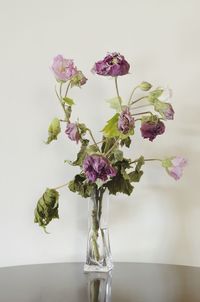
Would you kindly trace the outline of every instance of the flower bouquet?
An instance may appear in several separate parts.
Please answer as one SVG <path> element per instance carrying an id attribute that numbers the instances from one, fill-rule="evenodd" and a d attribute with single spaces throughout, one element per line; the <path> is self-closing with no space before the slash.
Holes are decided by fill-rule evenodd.
<path id="1" fill-rule="evenodd" d="M 52 70 L 56 79 L 55 93 L 63 111 L 63 117 L 53 119 L 49 126 L 48 132 L 47 145 L 57 139 L 61 131 L 61 122 L 65 125 L 65 134 L 68 139 L 81 145 L 75 161 L 67 161 L 68 164 L 80 167 L 80 173 L 76 174 L 72 180 L 65 184 L 56 188 L 47 188 L 37 204 L 35 211 L 35 223 L 38 223 L 46 232 L 46 227 L 53 219 L 58 218 L 59 196 L 58 190 L 63 187 L 68 187 L 70 191 L 74 192 L 85 198 L 89 198 L 89 226 L 87 256 L 85 266 L 85 271 L 109 271 L 113 266 L 111 256 L 107 220 L 108 216 L 108 198 L 109 194 L 123 193 L 131 196 L 134 187 L 134 183 L 139 182 L 143 173 L 142 168 L 146 161 L 158 161 L 170 176 L 177 180 L 182 176 L 183 169 L 186 164 L 186 159 L 180 156 L 171 156 L 163 159 L 155 158 L 145 158 L 144 156 L 134 159 L 124 157 L 123 148 L 129 148 L 132 141 L 131 139 L 134 134 L 135 127 L 140 126 L 140 131 L 143 138 L 153 142 L 157 137 L 165 132 L 165 121 L 174 119 L 174 111 L 172 105 L 166 101 L 166 90 L 161 87 L 153 88 L 151 84 L 147 82 L 143 82 L 136 86 L 131 92 L 128 100 L 124 100 L 121 96 L 118 87 L 118 78 L 129 73 L 130 66 L 126 59 L 120 53 L 108 53 L 104 59 L 95 63 L 92 69 L 92 72 L 101 76 L 112 77 L 115 85 L 116 97 L 109 101 L 110 105 L 115 111 L 114 115 L 106 122 L 105 126 L 101 129 L 102 137 L 101 141 L 97 141 L 91 129 L 86 124 L 72 118 L 72 109 L 75 104 L 73 99 L 69 97 L 70 89 L 74 89 L 74 87 L 81 87 L 86 84 L 87 79 L 82 72 L 74 64 L 73 60 L 66 59 L 61 55 L 56 56 L 53 61 Z M 135 98 L 135 91 L 137 90 L 141 93 L 140 97 Z M 144 107 L 149 109 L 143 111 Z"/>

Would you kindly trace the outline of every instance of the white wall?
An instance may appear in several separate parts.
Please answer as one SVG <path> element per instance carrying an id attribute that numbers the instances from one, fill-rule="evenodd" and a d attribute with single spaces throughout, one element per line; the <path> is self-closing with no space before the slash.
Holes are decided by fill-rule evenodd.
<path id="1" fill-rule="evenodd" d="M 34 263 L 73 261 L 84 261 L 85 255 L 87 227 L 87 201 L 63 188 L 60 201 L 60 220 L 52 223 L 49 227 L 50 235 L 45 235 L 39 227 L 33 223 L 33 213 L 37 200 L 47 186 L 53 187 L 66 182 L 73 177 L 75 170 L 63 163 L 64 159 L 73 159 L 77 147 L 68 141 L 64 135 L 57 143 L 47 146 L 42 142 L 46 138 L 48 123 L 54 116 L 62 114 L 54 94 L 54 79 L 49 68 L 54 55 L 60 53 L 69 58 L 74 58 L 77 64 L 86 74 L 89 80 L 84 89 L 74 89 L 71 94 L 77 103 L 73 117 L 85 122 L 94 129 L 96 136 L 100 137 L 99 131 L 105 122 L 114 112 L 105 105 L 105 99 L 115 96 L 113 81 L 93 75 L 89 72 L 95 60 L 102 58 L 107 51 L 120 51 L 132 65 L 131 75 L 120 78 L 120 88 L 122 96 L 127 97 L 132 86 L 144 80 L 160 85 L 168 85 L 174 90 L 173 103 L 176 113 L 175 122 L 167 122 L 167 132 L 152 143 L 141 139 L 138 132 L 130 153 L 135 158 L 142 153 L 147 157 L 179 154 L 189 158 L 189 164 L 182 179 L 178 183 L 165 174 L 158 164 L 146 164 L 144 176 L 131 197 L 120 195 L 111 199 L 110 230 L 113 256 L 115 261 L 159 262 L 200 266 L 200 201 L 199 197 L 200 105 L 199 80 L 200 76 L 200 21 L 199 16 L 200 2 L 193 0 L 174 0 L 168 1 L 160 0 L 90 1 L 48 0 L 50 1 L 0 0 L 0 7 L 0 67 L 1 85 L 0 94 L 1 108 L 0 153 L 1 169 L 0 212 L 0 266 L 16 265 Z"/>

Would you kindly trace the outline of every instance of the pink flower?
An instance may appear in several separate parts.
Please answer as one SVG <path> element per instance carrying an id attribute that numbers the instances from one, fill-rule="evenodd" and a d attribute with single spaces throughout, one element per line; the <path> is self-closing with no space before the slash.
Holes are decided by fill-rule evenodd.
<path id="1" fill-rule="evenodd" d="M 183 173 L 183 169 L 187 164 L 187 160 L 184 158 L 180 156 L 176 156 L 176 157 L 169 158 L 162 161 L 163 168 L 164 167 L 165 167 L 168 174 L 176 180 L 179 180 L 181 177 Z"/>
<path id="2" fill-rule="evenodd" d="M 96 73 L 99 75 L 116 77 L 117 76 L 121 76 L 127 74 L 128 74 L 130 67 L 129 63 L 125 60 L 124 56 L 123 56 L 120 54 L 115 52 L 113 53 L 108 53 L 107 55 L 104 59 L 97 62 L 95 64 L 92 70 L 92 72 Z"/>
<path id="3" fill-rule="evenodd" d="M 73 60 L 69 59 L 65 59 L 62 55 L 58 55 L 53 59 L 52 69 L 57 80 L 60 81 L 65 82 L 72 78 L 71 77 L 77 73 L 77 69 L 74 65 L 74 64 Z"/>
<path id="4" fill-rule="evenodd" d="M 78 143 L 81 137 L 79 132 L 78 127 L 76 123 L 68 123 L 65 132 L 68 136 L 70 140 L 75 141 L 77 142 L 75 143 Z"/>

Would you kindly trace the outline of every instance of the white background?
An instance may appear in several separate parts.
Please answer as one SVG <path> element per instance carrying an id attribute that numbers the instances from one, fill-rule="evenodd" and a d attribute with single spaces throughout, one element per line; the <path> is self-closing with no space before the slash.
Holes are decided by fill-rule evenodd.
<path id="1" fill-rule="evenodd" d="M 73 114 L 73 119 L 79 118 L 81 122 L 85 122 L 94 129 L 95 136 L 99 139 L 101 135 L 99 131 L 113 112 L 104 101 L 115 96 L 114 82 L 110 79 L 92 75 L 90 70 L 94 62 L 102 58 L 109 51 L 120 51 L 131 64 L 131 75 L 122 77 L 119 83 L 121 95 L 126 99 L 132 87 L 145 79 L 156 85 L 166 85 L 172 88 L 174 92 L 172 102 L 176 113 L 174 121 L 167 122 L 165 135 L 159 137 L 152 143 L 142 139 L 137 131 L 130 153 L 133 158 L 137 158 L 141 153 L 146 157 L 161 157 L 178 154 L 188 158 L 189 164 L 185 171 L 184 176 L 178 183 L 169 177 L 158 163 L 146 163 L 144 176 L 136 186 L 132 196 L 119 195 L 111 198 L 110 227 L 111 242 L 114 261 L 127 261 L 171 263 L 200 266 L 200 208 L 199 187 L 200 171 L 199 167 L 200 145 L 200 95 L 199 90 L 200 68 L 200 21 L 199 16 L 200 2 L 193 0 L 112 1 L 88 1 L 51 0 L 45 1 L 9 0 L 1 1 L 0 0 L 0 68 L 1 83 L 0 96 L 1 105 L 0 148 L 1 185 L 0 190 L 0 266 L 5 266 L 35 263 L 73 261 L 84 261 L 85 257 L 87 228 L 87 201 L 65 189 L 61 190 L 60 205 L 60 218 L 49 226 L 50 235 L 46 235 L 33 221 L 33 212 L 38 199 L 46 187 L 54 187 L 69 181 L 78 170 L 64 164 L 64 159 L 73 159 L 78 147 L 63 134 L 57 142 L 48 146 L 43 143 L 47 135 L 48 124 L 54 116 L 63 116 L 54 94 L 55 81 L 50 69 L 53 57 L 59 53 L 68 58 L 74 58 L 77 65 L 88 76 L 88 83 L 81 89 L 75 88 L 69 95 L 75 99 L 77 104 Z"/>

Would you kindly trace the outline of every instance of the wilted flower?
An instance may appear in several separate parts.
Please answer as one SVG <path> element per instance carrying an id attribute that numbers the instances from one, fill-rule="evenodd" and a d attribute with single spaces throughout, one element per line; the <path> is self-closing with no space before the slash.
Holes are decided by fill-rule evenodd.
<path id="1" fill-rule="evenodd" d="M 163 102 L 157 99 L 156 101 L 155 99 L 154 106 L 154 110 L 160 113 L 161 116 L 166 120 L 173 120 L 174 118 L 174 111 L 172 105 L 169 103 Z"/>
<path id="2" fill-rule="evenodd" d="M 177 157 L 168 158 L 162 161 L 162 166 L 166 168 L 166 170 L 170 176 L 171 176 L 176 180 L 180 179 L 183 173 L 183 169 L 187 164 L 187 160 L 184 158 L 180 156 L 175 156 Z"/>
<path id="3" fill-rule="evenodd" d="M 134 119 L 131 115 L 130 111 L 128 107 L 127 107 L 121 112 L 118 122 L 118 127 L 119 131 L 120 131 L 124 134 L 126 134 L 133 129 L 135 124 Z"/>
<path id="4" fill-rule="evenodd" d="M 163 122 L 158 119 L 154 121 L 150 119 L 148 120 L 149 119 L 144 119 L 142 122 L 140 130 L 143 138 L 147 138 L 151 141 L 152 141 L 157 137 L 155 136 L 159 135 L 163 134 L 165 130 L 165 126 Z"/>
<path id="5" fill-rule="evenodd" d="M 67 125 L 67 127 L 65 131 L 65 132 L 68 136 L 70 140 L 75 141 L 78 143 L 81 137 L 79 131 L 78 127 L 76 123 L 70 123 L 70 121 Z"/>
<path id="6" fill-rule="evenodd" d="M 92 70 L 93 72 L 98 74 L 99 75 L 116 77 L 117 76 L 121 76 L 127 74 L 129 71 L 130 67 L 129 63 L 125 60 L 124 56 L 123 56 L 118 53 L 114 52 L 115 53 L 108 53 L 106 57 L 104 59 L 97 62 L 95 64 Z"/>
<path id="7" fill-rule="evenodd" d="M 87 82 L 87 79 L 82 72 L 82 71 L 79 70 L 71 79 L 71 85 L 72 87 L 75 86 L 81 87 L 83 85 Z"/>
<path id="8" fill-rule="evenodd" d="M 74 64 L 73 60 L 69 59 L 64 59 L 62 55 L 58 55 L 53 59 L 52 69 L 57 80 L 60 81 L 66 82 L 67 81 L 74 75 L 77 73 L 77 70 Z"/>
<path id="9" fill-rule="evenodd" d="M 112 167 L 107 159 L 107 158 L 104 157 L 100 155 L 88 155 L 84 160 L 83 165 L 83 169 L 86 176 L 89 181 L 94 182 L 98 179 L 103 180 L 101 181 L 106 181 L 108 178 L 116 175 L 116 170 Z"/>

